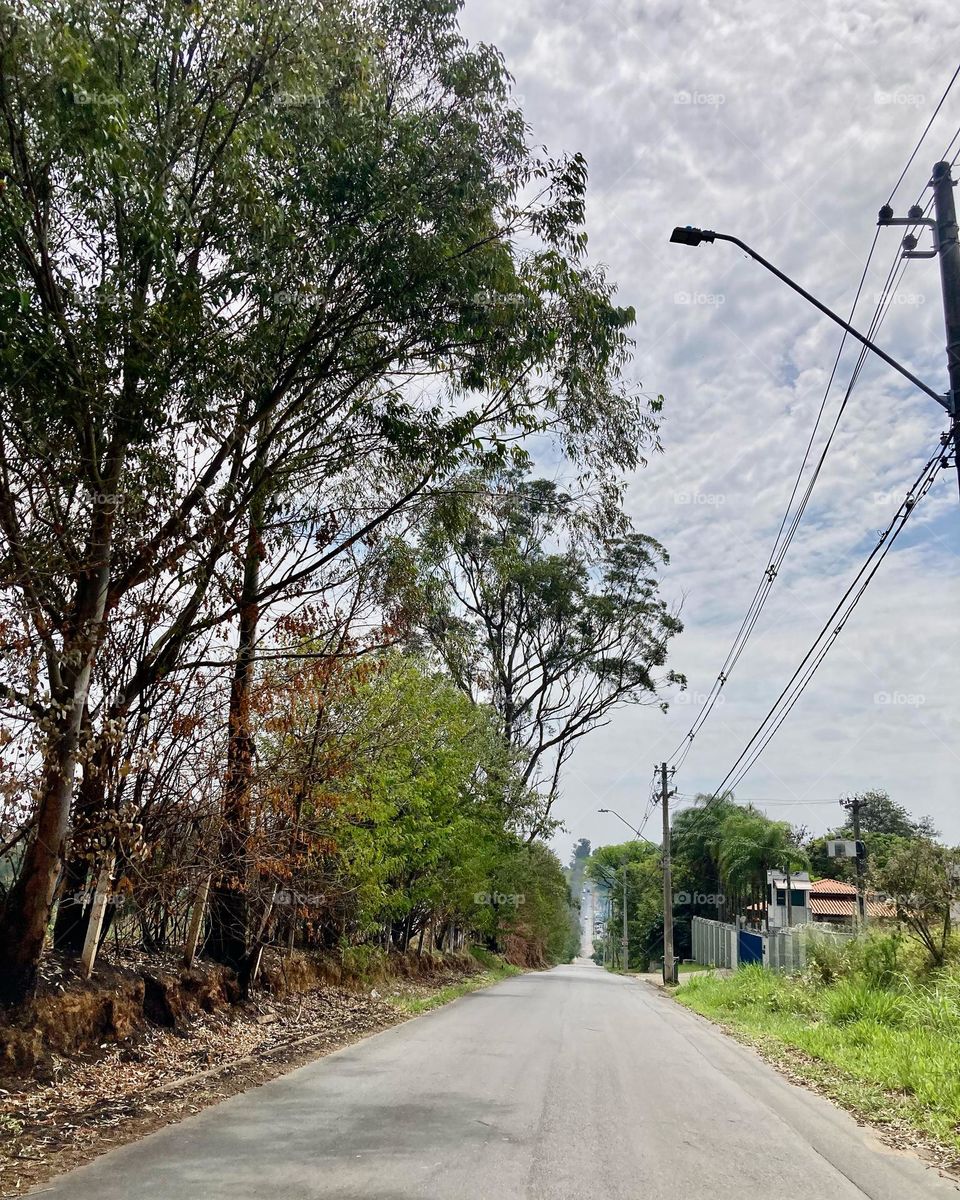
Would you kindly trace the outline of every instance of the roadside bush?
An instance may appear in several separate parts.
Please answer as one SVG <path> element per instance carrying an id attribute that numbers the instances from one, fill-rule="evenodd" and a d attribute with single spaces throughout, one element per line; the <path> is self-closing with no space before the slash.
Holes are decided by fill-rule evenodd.
<path id="1" fill-rule="evenodd" d="M 364 982 L 376 982 L 385 976 L 387 965 L 387 954 L 381 947 L 365 944 L 356 945 L 344 944 L 341 948 L 341 961 L 344 975 Z"/>
<path id="2" fill-rule="evenodd" d="M 906 1019 L 911 1026 L 935 1030 L 949 1036 L 960 1037 L 960 976 L 943 971 L 933 984 L 913 984 L 909 985 L 903 1001 Z"/>
<path id="3" fill-rule="evenodd" d="M 788 1013 L 809 1014 L 815 1011 L 812 992 L 801 980 L 771 971 L 759 965 L 755 964 L 741 969 L 733 976 L 734 989 L 734 1002 L 737 1007 L 750 1006 L 774 1013 Z"/>
<path id="4" fill-rule="evenodd" d="M 808 969 L 815 980 L 824 985 L 829 985 L 851 972 L 851 958 L 855 944 L 853 939 L 843 940 L 812 932 L 808 935 L 806 944 Z"/>
<path id="5" fill-rule="evenodd" d="M 901 934 L 898 930 L 891 933 L 876 933 L 855 942 L 851 947 L 851 959 L 857 971 L 871 987 L 884 989 L 899 986 L 901 979 L 900 955 L 903 939 Z"/>
<path id="6" fill-rule="evenodd" d="M 894 1027 L 900 1025 L 905 1015 L 901 999 L 896 993 L 874 987 L 862 979 L 845 979 L 824 990 L 822 997 L 824 1014 L 833 1024 L 842 1025 L 860 1021 L 873 1022 L 881 1026 Z"/>

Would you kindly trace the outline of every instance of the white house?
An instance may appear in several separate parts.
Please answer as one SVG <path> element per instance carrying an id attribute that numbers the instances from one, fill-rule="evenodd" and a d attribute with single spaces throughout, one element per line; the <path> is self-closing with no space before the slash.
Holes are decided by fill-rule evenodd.
<path id="1" fill-rule="evenodd" d="M 804 871 L 791 872 L 789 879 L 790 902 L 789 907 L 787 901 L 787 874 L 779 870 L 768 870 L 767 875 L 769 918 L 770 928 L 777 928 L 805 924 L 811 921 L 810 904 L 810 892 L 812 885 L 808 872 Z"/>

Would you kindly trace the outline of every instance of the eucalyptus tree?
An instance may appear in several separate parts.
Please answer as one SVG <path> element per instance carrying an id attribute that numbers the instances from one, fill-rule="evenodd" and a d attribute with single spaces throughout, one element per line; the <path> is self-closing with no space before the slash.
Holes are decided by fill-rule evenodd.
<path id="1" fill-rule="evenodd" d="M 524 756 L 523 782 L 540 797 L 527 819 L 531 838 L 548 830 L 564 767 L 581 739 L 608 721 L 613 710 L 622 704 L 655 704 L 665 708 L 664 688 L 684 680 L 665 666 L 669 641 L 683 626 L 660 593 L 658 572 L 668 555 L 654 539 L 635 531 L 609 497 L 587 506 L 549 480 L 527 478 L 521 468 L 514 468 L 474 480 L 440 504 L 422 540 L 421 577 L 422 624 L 425 635 L 463 690 L 475 700 L 489 700 L 499 714 L 504 735 Z"/>
<path id="2" fill-rule="evenodd" d="M 321 7 L 303 0 L 226 0 L 208 8 L 161 0 L 130 6 L 110 0 L 0 5 L 0 300 L 6 315 L 0 358 L 0 564 L 6 656 L 2 687 L 10 718 L 30 721 L 40 778 L 22 808 L 31 832 L 0 922 L 0 1000 L 17 1001 L 32 985 L 70 826 L 75 777 L 84 757 L 84 715 L 98 706 L 97 671 L 106 625 L 149 597 L 157 576 L 170 582 L 165 611 L 153 615 L 154 636 L 106 718 L 119 730 L 135 697 L 176 668 L 193 635 L 229 620 L 238 623 L 225 794 L 235 832 L 242 824 L 251 746 L 246 703 L 262 604 L 289 595 L 334 558 L 373 537 L 379 525 L 467 458 L 496 461 L 522 432 L 548 429 L 572 458 L 628 465 L 651 424 L 646 406 L 622 378 L 633 310 L 617 307 L 603 273 L 583 263 L 584 160 L 545 160 L 531 151 L 497 51 L 467 45 L 457 32 L 455 4 L 416 0 Z M 260 576 L 273 516 L 296 508 L 303 516 L 273 548 L 282 566 L 267 583 Z M 365 468 L 377 483 L 358 503 L 343 503 Z M 241 868 L 227 863 L 226 885 Z"/>

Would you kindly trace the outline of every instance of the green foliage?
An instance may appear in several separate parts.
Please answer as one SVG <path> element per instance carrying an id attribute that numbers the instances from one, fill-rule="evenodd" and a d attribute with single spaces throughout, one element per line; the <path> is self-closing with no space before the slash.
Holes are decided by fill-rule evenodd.
<path id="1" fill-rule="evenodd" d="M 932 966 L 939 966 L 944 962 L 951 932 L 951 906 L 960 896 L 960 880 L 957 873 L 956 853 L 925 838 L 900 839 L 890 852 L 886 862 L 871 869 L 871 880 L 879 890 L 888 894 L 895 902 L 898 921 L 925 947 Z"/>
<path id="2" fill-rule="evenodd" d="M 820 983 L 830 984 L 849 972 L 851 964 L 852 943 L 845 939 L 839 939 L 811 930 L 806 937 L 806 949 L 808 968 Z"/>
<path id="3" fill-rule="evenodd" d="M 516 832 L 517 809 L 523 809 L 523 788 L 517 784 L 514 752 L 502 739 L 491 710 L 471 703 L 447 676 L 414 657 L 396 653 L 352 670 L 322 702 L 323 721 L 335 741 L 328 766 L 304 797 L 299 820 L 318 840 L 318 850 L 297 868 L 298 891 L 324 891 L 336 920 L 338 940 L 354 955 L 368 949 L 363 943 L 388 926 L 393 941 L 405 948 L 411 932 L 429 927 L 470 929 L 497 949 L 512 939 L 530 965 L 569 960 L 577 950 L 568 886 L 558 859 L 543 843 L 526 843 Z M 275 763 L 300 755 L 304 731 L 317 728 L 314 695 L 282 692 L 281 704 L 291 707 L 279 732 L 262 739 L 263 756 Z"/>
<path id="4" fill-rule="evenodd" d="M 914 819 L 905 807 L 892 799 L 886 791 L 874 789 L 860 793 L 856 798 L 860 803 L 860 824 L 861 836 L 871 838 L 872 849 L 875 837 L 912 838 L 934 839 L 938 834 L 929 817 Z M 839 835 L 853 838 L 853 821 L 848 821 L 840 828 Z"/>
<path id="5" fill-rule="evenodd" d="M 663 704 L 661 689 L 681 679 L 665 668 L 669 640 L 683 627 L 659 594 L 658 572 L 668 557 L 658 542 L 633 530 L 621 509 L 619 492 L 602 491 L 598 501 L 589 504 L 543 479 L 530 479 L 522 465 L 463 478 L 454 496 L 441 499 L 422 533 L 419 584 L 413 591 L 425 636 L 466 695 L 489 702 L 498 714 L 504 736 L 524 756 L 524 780 L 540 797 L 539 807 L 530 814 L 530 830 L 537 835 L 549 832 L 549 816 L 564 766 L 580 739 L 599 726 L 614 707 L 629 703 Z"/>
<path id="6" fill-rule="evenodd" d="M 876 988 L 888 988 L 893 986 L 900 980 L 902 972 L 901 955 L 903 938 L 899 929 L 889 933 L 880 933 L 874 932 L 855 940 L 853 952 L 858 974 L 862 975 L 869 986 Z"/>
<path id="7" fill-rule="evenodd" d="M 902 1018 L 903 1011 L 899 996 L 888 990 L 873 987 L 864 979 L 842 979 L 824 993 L 823 1011 L 827 1018 L 838 1025 L 865 1020 L 891 1026 L 899 1024 Z"/>
<path id="8" fill-rule="evenodd" d="M 628 952 L 628 968 L 634 970 L 646 970 L 653 956 L 662 953 L 663 917 L 662 875 L 657 847 L 642 841 L 634 840 L 622 844 L 599 847 L 593 853 L 587 865 L 587 876 L 606 891 L 610 901 L 610 916 L 607 928 L 612 960 L 622 968 L 620 960 L 623 922 L 623 883 L 626 874 Z"/>
<path id="9" fill-rule="evenodd" d="M 579 952 L 580 942 L 579 921 L 564 871 L 557 857 L 543 842 L 514 841 L 502 843 L 502 851 L 491 874 L 493 892 L 520 897 L 516 904 L 486 910 L 492 926 L 492 939 L 496 945 L 505 946 L 515 940 L 519 942 L 518 951 L 529 965 L 571 961 Z"/>
<path id="10" fill-rule="evenodd" d="M 891 854 L 904 839 L 933 839 L 938 835 L 929 817 L 914 819 L 904 806 L 892 800 L 887 792 L 882 790 L 871 790 L 859 794 L 861 836 L 867 846 L 870 868 L 883 868 Z M 836 838 L 854 839 L 853 821 L 848 818 L 840 825 L 825 835 L 810 840 L 807 847 L 811 868 L 817 877 L 854 882 L 856 877 L 855 866 L 852 860 L 828 856 L 827 841 Z"/>
<path id="11" fill-rule="evenodd" d="M 211 659 L 206 642 L 235 647 L 228 623 L 264 612 L 302 611 L 305 594 L 335 593 L 376 555 L 378 540 L 424 490 L 467 470 L 492 471 L 514 460 L 517 440 L 540 432 L 608 497 L 656 439 L 658 408 L 625 380 L 634 311 L 615 303 L 613 284 L 584 258 L 586 165 L 581 155 L 549 157 L 531 147 L 500 53 L 460 35 L 457 0 L 388 0 L 370 5 L 222 0 L 200 7 L 177 0 L 30 0 L 0 4 L 0 180 L 0 404 L 3 614 L 17 628 L 5 678 L 46 783 L 35 799 L 54 841 L 31 833 L 24 867 L 0 920 L 0 986 L 24 995 L 36 967 L 75 798 L 62 781 L 82 777 L 80 741 L 108 740 L 127 764 L 141 751 L 138 705 L 189 663 Z M 318 831 L 341 821 L 353 831 L 347 851 L 367 863 L 354 913 L 398 913 L 439 903 L 440 878 L 456 911 L 478 871 L 473 833 L 493 799 L 471 784 L 469 805 L 455 806 L 471 752 L 435 747 L 434 776 L 402 751 L 352 782 L 353 817 L 307 812 Z M 438 693 L 417 699 L 442 707 L 473 749 L 486 735 Z M 246 775 L 232 771 L 229 805 L 245 807 Z M 622 669 L 615 649 L 593 672 L 608 678 Z M 100 797 L 89 804 L 91 825 L 113 811 Z M 386 845 L 360 835 L 394 826 Z M 250 739 L 231 719 L 231 746 Z M 235 820 L 235 844 L 249 831 Z"/>
<path id="12" fill-rule="evenodd" d="M 767 871 L 773 869 L 797 869 L 805 863 L 805 855 L 794 845 L 789 825 L 785 822 L 771 820 L 753 808 L 736 808 L 727 814 L 720 826 L 717 857 L 722 879 L 727 887 L 746 894 L 751 888 L 765 894 L 767 885 Z"/>

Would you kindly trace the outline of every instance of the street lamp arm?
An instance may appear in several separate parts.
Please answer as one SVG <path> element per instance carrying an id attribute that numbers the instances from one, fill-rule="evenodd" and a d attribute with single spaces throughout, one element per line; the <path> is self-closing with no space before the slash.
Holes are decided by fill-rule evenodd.
<path id="1" fill-rule="evenodd" d="M 949 404 L 947 398 L 930 387 L 851 325 L 740 239 L 734 236 L 690 227 L 677 227 L 671 236 L 672 242 L 688 245 L 698 245 L 703 242 L 725 241 L 734 244 L 796 292 L 909 381 L 949 411 Z"/>
<path id="2" fill-rule="evenodd" d="M 643 840 L 652 845 L 657 845 L 647 838 L 637 829 L 632 826 L 629 821 L 613 809 L 602 808 L 597 811 L 603 813 L 608 813 L 615 816 L 629 828 L 639 839 Z"/>

